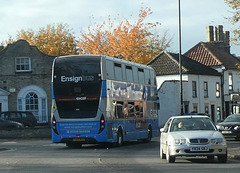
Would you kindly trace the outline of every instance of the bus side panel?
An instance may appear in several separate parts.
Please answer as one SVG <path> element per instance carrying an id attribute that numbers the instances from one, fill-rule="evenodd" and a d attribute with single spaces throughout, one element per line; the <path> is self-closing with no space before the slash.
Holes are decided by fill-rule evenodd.
<path id="1" fill-rule="evenodd" d="M 152 129 L 152 137 L 158 137 L 159 135 L 158 118 L 157 120 L 157 118 L 155 119 L 150 119 L 148 120 L 148 124 L 151 125 Z"/>

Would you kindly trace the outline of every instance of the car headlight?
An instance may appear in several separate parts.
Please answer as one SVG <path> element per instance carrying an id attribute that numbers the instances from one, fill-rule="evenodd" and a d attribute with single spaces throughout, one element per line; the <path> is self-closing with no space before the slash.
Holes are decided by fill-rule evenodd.
<path id="1" fill-rule="evenodd" d="M 220 130 L 224 130 L 224 127 L 220 125 L 216 125 L 217 129 Z"/>
<path id="2" fill-rule="evenodd" d="M 186 139 L 175 139 L 175 144 L 186 144 Z"/>
<path id="3" fill-rule="evenodd" d="M 239 130 L 240 128 L 240 126 L 236 126 L 235 125 L 234 130 Z"/>
<path id="4" fill-rule="evenodd" d="M 211 143 L 214 144 L 219 144 L 224 143 L 224 139 L 222 138 L 213 138 L 215 139 L 211 139 Z"/>

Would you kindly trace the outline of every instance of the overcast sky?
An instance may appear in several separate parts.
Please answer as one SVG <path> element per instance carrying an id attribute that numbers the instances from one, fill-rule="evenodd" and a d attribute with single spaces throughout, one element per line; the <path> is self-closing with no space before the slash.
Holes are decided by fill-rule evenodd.
<path id="1" fill-rule="evenodd" d="M 16 36 L 17 31 L 30 29 L 37 30 L 41 27 L 44 27 L 48 24 L 59 23 L 68 24 L 78 38 L 80 35 L 80 30 L 85 30 L 92 23 L 106 21 L 109 15 L 113 18 L 118 18 L 122 20 L 126 19 L 133 20 L 137 19 L 141 7 L 150 7 L 154 11 L 152 15 L 148 16 L 147 22 L 160 22 L 162 26 L 158 27 L 159 34 L 162 34 L 168 30 L 168 36 L 173 38 L 171 46 L 168 51 L 176 53 L 178 52 L 178 0 L 0 0 L 0 42 L 7 40 L 9 36 Z M 202 41 L 206 41 L 206 26 L 211 25 L 223 25 L 224 31 L 230 31 L 230 36 L 233 37 L 232 30 L 238 26 L 233 26 L 225 17 L 232 17 L 232 9 L 225 4 L 223 0 L 181 0 L 182 38 L 182 53 L 184 53 L 199 42 Z M 231 53 L 238 55 L 240 55 L 240 46 L 236 46 L 232 45 L 231 49 Z M 90 20 L 90 16 L 95 18 Z"/>

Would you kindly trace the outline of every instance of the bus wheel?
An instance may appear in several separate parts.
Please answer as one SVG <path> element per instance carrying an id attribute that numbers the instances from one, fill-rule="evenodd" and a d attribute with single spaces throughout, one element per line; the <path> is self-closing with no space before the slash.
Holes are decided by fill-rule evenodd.
<path id="1" fill-rule="evenodd" d="M 81 148 L 82 147 L 82 143 L 71 142 L 67 142 L 66 145 L 67 147 L 72 148 Z"/>
<path id="2" fill-rule="evenodd" d="M 123 144 L 123 134 L 121 129 L 119 129 L 117 135 L 117 146 L 122 146 Z"/>

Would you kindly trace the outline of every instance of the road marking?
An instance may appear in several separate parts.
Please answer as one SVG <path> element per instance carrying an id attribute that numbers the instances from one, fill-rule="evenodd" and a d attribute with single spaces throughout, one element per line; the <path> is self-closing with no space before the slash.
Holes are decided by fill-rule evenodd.
<path id="1" fill-rule="evenodd" d="M 98 158 L 99 163 L 103 164 L 102 163 L 102 159 L 100 158 Z"/>
<path id="2" fill-rule="evenodd" d="M 8 142 L 1 142 L 4 144 L 16 144 L 18 142 L 12 141 Z"/>

